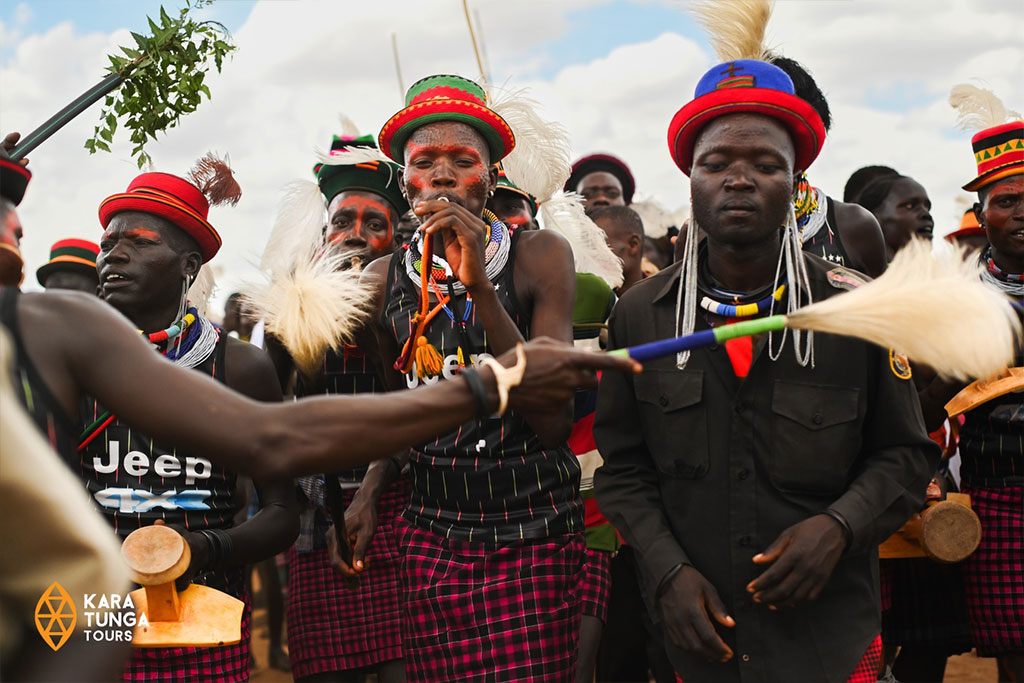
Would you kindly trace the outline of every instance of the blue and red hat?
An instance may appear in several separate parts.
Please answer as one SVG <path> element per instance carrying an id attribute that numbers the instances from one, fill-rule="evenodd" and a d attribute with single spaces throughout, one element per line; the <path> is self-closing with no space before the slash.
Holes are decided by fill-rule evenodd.
<path id="1" fill-rule="evenodd" d="M 797 96 L 791 78 L 783 71 L 774 65 L 758 60 L 742 59 L 717 65 L 708 71 L 698 82 L 693 99 L 675 114 L 668 129 L 668 143 L 671 155 L 677 166 L 689 177 L 696 139 L 706 125 L 721 116 L 737 113 L 755 113 L 775 118 L 787 128 L 793 140 L 796 153 L 795 165 L 797 170 L 806 170 L 818 155 L 824 143 L 826 131 L 820 117 L 809 103 Z"/>

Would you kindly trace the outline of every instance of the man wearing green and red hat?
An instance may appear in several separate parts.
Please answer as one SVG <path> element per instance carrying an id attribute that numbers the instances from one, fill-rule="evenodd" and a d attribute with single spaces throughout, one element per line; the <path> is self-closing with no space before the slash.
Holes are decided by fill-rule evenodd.
<path id="1" fill-rule="evenodd" d="M 166 173 L 145 173 L 133 179 L 125 192 L 112 195 L 99 204 L 99 219 L 104 229 L 97 261 L 102 299 L 129 318 L 169 362 L 198 371 L 251 398 L 262 401 L 282 400 L 270 359 L 257 347 L 224 335 L 195 309 L 204 303 L 188 301 L 188 291 L 202 264 L 209 262 L 221 247 L 221 237 L 207 218 L 211 199 L 236 202 L 240 192 L 225 164 L 207 157 L 196 167 L 190 180 Z M 115 530 L 124 537 L 136 528 L 158 522 L 178 526 L 190 547 L 192 560 L 185 576 L 245 600 L 244 566 L 284 551 L 295 536 L 297 522 L 289 480 L 255 481 L 261 507 L 259 514 L 235 526 L 237 475 L 205 458 L 152 439 L 108 412 L 97 400 L 86 399 L 80 411 L 81 427 L 85 432 L 79 458 L 71 464 Z M 149 680 L 160 672 L 175 679 L 224 677 L 245 678 L 249 669 L 249 609 L 244 612 L 240 644 L 218 648 L 136 649 L 124 672 L 125 680 Z"/>
<path id="2" fill-rule="evenodd" d="M 774 334 L 649 362 L 638 377 L 603 376 L 599 391 L 594 437 L 606 463 L 594 477 L 600 507 L 635 550 L 652 616 L 662 619 L 668 655 L 684 681 L 875 681 L 881 655 L 877 545 L 918 509 L 940 453 L 925 431 L 915 388 L 886 351 L 857 340 L 822 334 L 781 337 Z M 693 210 L 681 261 L 633 286 L 618 303 L 609 321 L 611 347 L 624 347 L 735 321 L 737 303 L 757 303 L 758 316 L 840 294 L 832 264 L 802 251 L 791 207 L 796 177 L 814 161 L 824 140 L 824 125 L 810 105 L 795 95 L 792 81 L 780 68 L 747 58 L 714 66 L 698 83 L 694 98 L 674 116 L 667 135 L 672 159 L 690 178 Z M 785 286 L 781 304 L 770 303 L 781 284 Z M 696 230 L 707 234 L 698 247 Z"/>
<path id="3" fill-rule="evenodd" d="M 539 227 L 536 220 L 538 205 L 536 198 L 520 188 L 508 178 L 500 163 L 499 163 L 497 186 L 493 195 L 487 202 L 487 209 L 491 211 L 503 222 L 511 228 L 517 226 L 524 230 L 534 230 Z"/>
<path id="4" fill-rule="evenodd" d="M 51 248 L 49 261 L 38 269 L 36 275 L 40 285 L 47 289 L 64 289 L 80 291 L 97 296 L 99 283 L 96 262 L 99 247 L 96 243 L 86 240 L 70 238 L 55 243 Z"/>
<path id="5" fill-rule="evenodd" d="M 571 421 L 571 409 L 541 411 L 522 400 L 489 418 L 470 422 L 411 451 L 412 501 L 398 521 L 403 560 L 406 671 L 410 680 L 571 680 L 575 672 L 585 551 L 579 463 L 565 444 Z M 393 365 L 408 388 L 464 377 L 471 382 L 479 365 L 526 339 L 544 336 L 569 344 L 575 285 L 573 257 L 566 239 L 548 230 L 512 230 L 484 207 L 497 187 L 497 164 L 516 143 L 508 124 L 488 107 L 483 89 L 466 78 L 442 75 L 421 79 L 410 88 L 405 107 L 382 127 L 379 146 L 392 160 L 403 163 L 402 188 L 421 224 L 408 249 L 371 264 L 364 277 L 375 278 L 380 304 L 380 352 L 384 365 Z M 424 405 L 424 410 L 445 411 L 445 405 Z"/>

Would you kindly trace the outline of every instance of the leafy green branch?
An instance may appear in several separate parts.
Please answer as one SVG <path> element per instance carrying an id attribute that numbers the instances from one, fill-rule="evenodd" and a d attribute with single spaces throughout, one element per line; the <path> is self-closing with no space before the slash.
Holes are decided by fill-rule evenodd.
<path id="1" fill-rule="evenodd" d="M 120 88 L 106 96 L 99 123 L 84 146 L 92 153 L 101 150 L 108 152 L 120 119 L 122 126 L 130 131 L 130 139 L 134 146 L 132 153 L 141 169 L 152 160 L 144 148 L 150 139 L 155 140 L 158 132 L 177 126 L 182 116 L 195 111 L 204 96 L 211 100 L 211 93 L 204 81 L 211 67 L 221 72 L 223 61 L 237 49 L 224 25 L 214 21 L 197 21 L 189 15 L 194 10 L 210 5 L 214 0 L 189 0 L 176 18 L 172 18 L 161 5 L 159 23 L 148 17 L 151 35 L 145 36 L 132 32 L 136 47 L 120 46 L 122 55 L 108 55 L 111 64 L 106 71 L 123 77 L 124 81 Z"/>

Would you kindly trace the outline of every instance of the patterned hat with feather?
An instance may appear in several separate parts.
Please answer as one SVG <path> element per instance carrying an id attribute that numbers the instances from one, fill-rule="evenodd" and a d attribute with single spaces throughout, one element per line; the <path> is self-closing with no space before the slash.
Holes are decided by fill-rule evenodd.
<path id="1" fill-rule="evenodd" d="M 977 176 L 962 188 L 967 191 L 974 191 L 1003 178 L 1024 173 L 1024 123 L 1020 113 L 1007 109 L 1002 102 L 992 91 L 967 84 L 959 84 L 952 89 L 949 99 L 951 105 L 957 110 L 959 127 L 968 132 L 974 132 L 972 143 L 977 170 Z"/>

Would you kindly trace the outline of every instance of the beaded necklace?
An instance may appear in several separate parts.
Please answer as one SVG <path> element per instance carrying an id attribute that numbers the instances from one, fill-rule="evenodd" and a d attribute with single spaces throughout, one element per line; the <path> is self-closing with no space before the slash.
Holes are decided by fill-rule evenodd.
<path id="1" fill-rule="evenodd" d="M 982 279 L 1010 295 L 1017 297 L 1024 297 L 1024 274 L 1006 273 L 996 265 L 992 257 L 991 245 L 985 249 L 980 258 L 981 262 L 987 267 L 981 273 Z"/>
<path id="2" fill-rule="evenodd" d="M 800 234 L 802 242 L 806 242 L 814 237 L 826 221 L 827 211 L 827 198 L 821 190 L 812 186 L 805 175 L 801 174 L 796 188 L 793 202 L 796 224 Z"/>
<path id="3" fill-rule="evenodd" d="M 786 288 L 786 284 L 782 284 L 771 294 L 758 301 L 742 304 L 738 302 L 738 297 L 734 297 L 734 302 L 730 304 L 719 302 L 707 296 L 703 297 L 700 302 L 701 308 L 713 314 L 729 318 L 743 318 L 762 314 L 771 310 L 775 303 L 781 301 Z"/>
<path id="4" fill-rule="evenodd" d="M 162 331 L 147 334 L 149 343 L 156 345 L 175 339 L 189 328 L 197 320 L 197 309 L 193 307 L 180 319 Z M 144 334 L 142 330 L 138 330 L 140 334 Z"/>
<path id="5" fill-rule="evenodd" d="M 464 285 L 459 281 L 446 261 L 433 253 L 431 242 L 432 236 L 417 230 L 414 234 L 405 257 L 406 269 L 411 281 L 420 289 L 421 297 L 419 309 L 411 321 L 414 326 L 414 332 L 407 340 L 394 364 L 395 369 L 404 374 L 410 373 L 415 362 L 417 375 L 421 378 L 431 377 L 440 374 L 443 362 L 441 355 L 423 336 L 426 328 L 437 314 L 443 310 L 457 327 L 460 338 L 457 354 L 460 367 L 465 367 L 469 348 L 466 326 L 472 310 L 472 301 Z M 507 226 L 486 208 L 483 212 L 483 219 L 490 224 L 489 240 L 485 248 L 485 274 L 492 281 L 499 275 L 507 263 L 510 251 L 511 237 Z M 446 305 L 451 301 L 453 308 L 459 294 L 466 294 L 465 308 L 460 316 Z M 430 254 L 432 258 L 430 269 L 423 269 L 423 254 Z M 431 288 L 435 293 L 438 303 L 431 308 L 429 298 Z M 438 285 L 439 281 L 447 285 L 448 295 L 443 295 Z"/>

